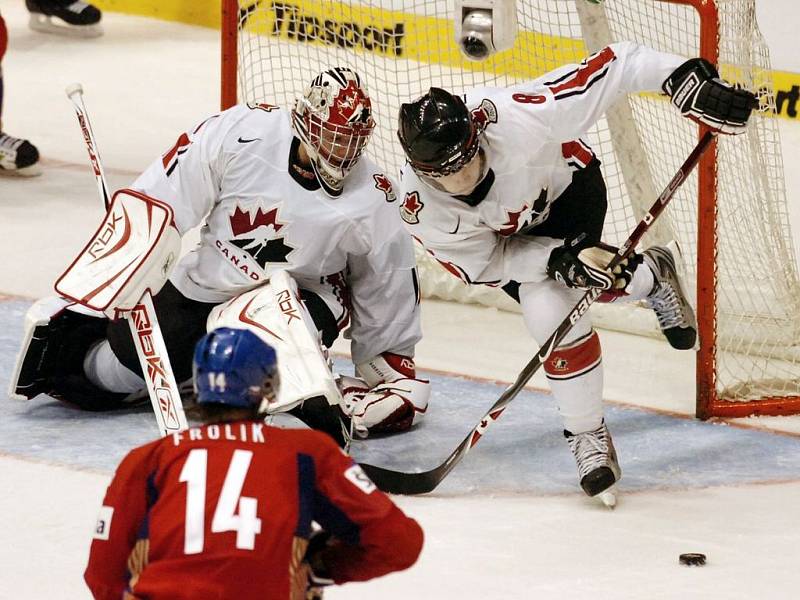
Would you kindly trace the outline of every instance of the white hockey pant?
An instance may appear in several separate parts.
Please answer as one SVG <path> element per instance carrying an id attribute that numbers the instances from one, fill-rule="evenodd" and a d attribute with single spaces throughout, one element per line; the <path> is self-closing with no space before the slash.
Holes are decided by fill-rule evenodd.
<path id="1" fill-rule="evenodd" d="M 545 362 L 543 366 L 565 428 L 573 434 L 588 431 L 598 428 L 603 420 L 602 390 L 603 386 L 603 368 L 598 337 L 591 325 L 588 312 L 570 331 L 559 346 Z M 529 332 L 540 345 L 544 343 L 577 303 L 585 291 L 567 288 L 555 281 L 547 280 L 540 283 L 521 284 L 519 292 L 524 321 Z"/>

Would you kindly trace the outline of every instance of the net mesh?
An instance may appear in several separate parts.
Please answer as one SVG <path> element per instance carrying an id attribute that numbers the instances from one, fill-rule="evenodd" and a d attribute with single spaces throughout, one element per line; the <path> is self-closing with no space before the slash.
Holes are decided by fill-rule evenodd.
<path id="1" fill-rule="evenodd" d="M 370 90 L 377 126 L 367 153 L 389 172 L 396 172 L 404 158 L 395 133 L 399 104 L 419 96 L 433 85 L 458 93 L 477 85 L 504 86 L 532 79 L 562 64 L 575 62 L 611 41 L 632 40 L 686 57 L 699 55 L 701 19 L 696 9 L 686 3 L 633 0 L 609 0 L 599 5 L 582 0 L 517 0 L 518 33 L 514 48 L 477 64 L 463 58 L 455 42 L 450 1 L 366 0 L 360 3 L 316 0 L 240 2 L 238 33 L 238 101 L 267 102 L 290 108 L 305 86 L 320 71 L 336 64 L 358 70 Z M 800 292 L 788 215 L 777 124 L 770 115 L 758 114 L 745 135 L 719 139 L 715 282 L 716 292 L 716 391 L 720 397 L 737 401 L 799 393 Z M 622 242 L 697 142 L 697 129 L 660 96 L 634 95 L 620 102 L 589 132 L 588 141 L 602 161 L 609 194 L 609 208 L 604 236 L 609 243 Z M 755 21 L 754 0 L 716 0 L 719 22 L 719 61 L 724 77 L 760 93 L 762 107 L 774 109 L 769 54 Z M 698 231 L 698 186 L 696 173 L 684 184 L 642 246 L 677 239 L 683 251 L 683 275 L 691 298 L 696 298 L 697 236 L 715 235 L 713 231 Z M 494 289 L 469 288 L 419 253 L 423 295 L 519 310 L 506 296 Z M 593 307 L 595 322 L 602 326 L 648 335 L 658 335 L 653 312 L 626 306 Z"/>

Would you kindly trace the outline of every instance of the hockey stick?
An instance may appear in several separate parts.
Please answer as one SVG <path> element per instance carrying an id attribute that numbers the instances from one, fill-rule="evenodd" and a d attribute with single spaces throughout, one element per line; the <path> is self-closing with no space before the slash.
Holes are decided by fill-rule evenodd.
<path id="1" fill-rule="evenodd" d="M 67 86 L 65 92 L 72 103 L 83 135 L 95 177 L 99 195 L 106 209 L 110 207 L 110 195 L 106 183 L 104 171 L 101 163 L 99 159 L 99 153 L 83 99 L 83 89 L 80 83 L 74 83 Z"/>
<path id="2" fill-rule="evenodd" d="M 162 436 L 180 431 L 188 427 L 178 387 L 169 360 L 166 347 L 153 304 L 151 293 L 146 291 L 134 308 L 124 315 L 129 324 L 132 336 L 160 432 Z M 99 194 L 107 211 L 111 202 L 97 145 L 83 99 L 83 90 L 81 84 L 77 83 L 68 86 L 65 91 L 75 110 L 96 180 Z"/>
<path id="3" fill-rule="evenodd" d="M 427 493 L 433 490 L 465 456 L 484 434 L 490 425 L 498 419 L 507 406 L 518 394 L 572 328 L 588 310 L 591 305 L 602 293 L 600 289 L 594 288 L 587 291 L 520 373 L 514 383 L 507 388 L 474 428 L 455 449 L 442 464 L 428 471 L 412 473 L 402 472 L 362 463 L 361 467 L 378 487 L 385 492 L 410 495 Z M 672 179 L 609 263 L 608 268 L 612 269 L 629 256 L 694 168 L 717 134 L 708 130 Z"/>

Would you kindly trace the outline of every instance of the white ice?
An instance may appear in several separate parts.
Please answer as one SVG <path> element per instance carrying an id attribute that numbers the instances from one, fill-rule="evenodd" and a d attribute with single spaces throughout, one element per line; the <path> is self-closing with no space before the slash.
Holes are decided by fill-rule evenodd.
<path id="1" fill-rule="evenodd" d="M 624 471 L 620 504 L 613 512 L 596 505 L 580 493 L 549 396 L 527 391 L 434 495 L 396 500 L 423 525 L 428 539 L 420 563 L 405 573 L 329 591 L 330 598 L 436 598 L 695 599 L 796 598 L 799 594 L 800 502 L 799 419 L 750 419 L 730 426 L 694 422 L 693 356 L 668 350 L 663 342 L 601 332 L 606 370 L 606 396 Z M 43 154 L 44 175 L 34 180 L 0 179 L 0 293 L 33 299 L 49 293 L 53 281 L 98 225 L 101 211 L 76 122 L 62 89 L 71 82 L 82 81 L 111 187 L 123 186 L 186 129 L 218 109 L 218 32 L 111 14 L 105 15 L 106 36 L 96 40 L 63 39 L 29 32 L 21 0 L 0 0 L 0 10 L 8 22 L 12 43 L 3 64 L 6 87 L 4 131 L 33 140 Z M 69 414 L 51 402 L 13 403 L 1 396 L 0 401 L 0 599 L 89 598 L 81 578 L 95 515 L 116 459 L 131 445 L 156 434 L 146 413 L 116 417 Z M 510 382 L 534 351 L 517 316 L 490 310 L 425 303 L 425 340 L 418 349 L 418 363 L 427 369 Z M 412 436 L 355 448 L 370 460 L 430 467 L 443 457 L 503 387 L 438 376 L 438 412 Z M 25 300 L 0 302 L 0 383 L 5 387 Z M 800 148 L 800 124 L 781 123 L 787 166 Z M 710 563 L 701 569 L 678 566 L 678 553 L 706 552 Z M 800 190 L 800 171 L 787 169 L 789 194 Z M 792 206 L 794 231 L 800 231 L 800 220 Z M 542 379 L 534 379 L 534 387 L 547 387 Z"/>

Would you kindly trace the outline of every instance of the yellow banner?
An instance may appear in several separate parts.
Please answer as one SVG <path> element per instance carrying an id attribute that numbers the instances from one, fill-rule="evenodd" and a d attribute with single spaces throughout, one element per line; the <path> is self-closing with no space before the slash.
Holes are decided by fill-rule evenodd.
<path id="1" fill-rule="evenodd" d="M 800 112 L 800 74 L 780 71 L 773 71 L 772 75 L 773 79 L 775 94 L 777 113 L 779 116 L 790 119 L 797 119 Z"/>
<path id="2" fill-rule="evenodd" d="M 532 79 L 563 64 L 580 61 L 586 54 L 584 41 L 521 31 L 512 49 L 495 55 L 482 62 L 469 61 L 461 53 L 454 40 L 453 24 L 451 20 L 334 1 L 321 3 L 316 0 L 252 0 L 250 6 L 260 10 L 252 10 L 246 18 L 244 28 L 252 33 L 304 44 L 334 46 L 395 58 L 442 65 L 463 70 L 484 71 L 521 79 Z M 220 26 L 220 0 L 92 0 L 102 10 L 154 17 L 159 19 L 215 28 Z M 778 71 L 772 71 L 778 116 L 796 120 L 800 111 L 800 74 Z M 544 58 L 535 49 L 551 48 Z"/>
<path id="3" fill-rule="evenodd" d="M 221 2 L 217 0 L 90 0 L 92 4 L 105 11 L 152 17 L 167 21 L 172 21 L 211 28 L 219 28 L 221 16 Z"/>

